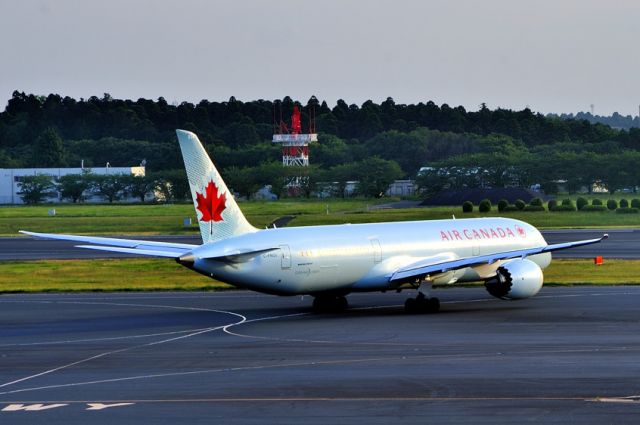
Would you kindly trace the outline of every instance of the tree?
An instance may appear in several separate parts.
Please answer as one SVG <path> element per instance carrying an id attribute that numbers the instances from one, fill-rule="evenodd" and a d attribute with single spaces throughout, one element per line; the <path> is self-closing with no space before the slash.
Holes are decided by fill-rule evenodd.
<path id="1" fill-rule="evenodd" d="M 286 189 L 285 184 L 288 171 L 283 167 L 281 163 L 276 161 L 264 163 L 255 168 L 254 172 L 256 181 L 260 187 L 267 185 L 271 186 L 271 192 L 280 197 L 283 195 Z"/>
<path id="2" fill-rule="evenodd" d="M 331 168 L 327 174 L 327 179 L 332 191 L 331 195 L 343 198 L 347 196 L 347 182 L 357 179 L 357 170 L 355 164 L 341 164 Z"/>
<path id="3" fill-rule="evenodd" d="M 492 205 L 490 200 L 488 199 L 482 199 L 479 205 L 479 211 L 482 212 L 490 212 L 491 210 Z"/>
<path id="4" fill-rule="evenodd" d="M 127 177 L 126 182 L 126 191 L 133 196 L 139 198 L 141 203 L 144 203 L 147 195 L 153 190 L 156 185 L 156 180 L 154 176 L 148 175 L 132 175 Z"/>
<path id="5" fill-rule="evenodd" d="M 37 204 L 42 202 L 48 197 L 54 196 L 56 194 L 53 190 L 55 186 L 50 176 L 42 174 L 37 174 L 32 176 L 22 176 L 18 184 L 20 188 L 18 194 L 26 204 Z"/>
<path id="6" fill-rule="evenodd" d="M 161 195 L 164 199 L 164 202 L 170 202 L 182 200 L 190 198 L 191 194 L 186 172 L 184 169 L 177 169 L 173 170 L 168 170 L 160 172 L 155 175 L 155 188 Z"/>
<path id="7" fill-rule="evenodd" d="M 21 163 L 17 160 L 13 158 L 5 151 L 0 149 L 0 168 L 19 168 Z"/>
<path id="8" fill-rule="evenodd" d="M 34 147 L 33 158 L 34 165 L 45 168 L 48 167 L 61 167 L 66 165 L 66 153 L 61 139 L 55 129 L 50 127 L 43 131 L 38 138 Z"/>
<path id="9" fill-rule="evenodd" d="M 377 134 L 366 142 L 367 152 L 371 155 L 377 155 L 385 159 L 396 161 L 407 175 L 415 175 L 418 171 L 427 161 L 429 150 L 428 142 L 429 138 L 426 134 L 418 132 L 404 133 L 393 130 L 386 132 L 382 132 Z"/>
<path id="10" fill-rule="evenodd" d="M 371 197 L 380 197 L 384 196 L 390 184 L 395 180 L 402 176 L 403 172 L 397 162 L 385 160 L 378 157 L 371 157 L 357 163 L 356 170 L 358 181 L 358 193 Z"/>
<path id="11" fill-rule="evenodd" d="M 614 155 L 609 155 L 598 160 L 599 169 L 601 182 L 606 186 L 609 193 L 612 194 L 619 190 L 632 185 L 631 177 L 627 170 L 631 168 L 624 166 L 625 158 L 625 154 L 618 154 Z"/>
<path id="12" fill-rule="evenodd" d="M 256 191 L 260 188 L 260 184 L 256 181 L 256 172 L 255 168 L 248 167 L 244 168 L 234 167 L 224 169 L 224 177 L 230 191 L 231 190 L 237 192 L 242 196 L 246 197 L 246 199 L 250 199 Z"/>
<path id="13" fill-rule="evenodd" d="M 74 203 L 84 200 L 84 192 L 91 188 L 92 176 L 89 170 L 80 174 L 70 174 L 62 176 L 58 179 L 57 187 L 63 199 L 69 199 Z"/>
<path id="14" fill-rule="evenodd" d="M 427 167 L 419 172 L 416 177 L 415 181 L 418 188 L 422 194 L 428 197 L 435 195 L 444 189 L 450 184 L 449 171 L 447 168 L 437 168 Z"/>
<path id="15" fill-rule="evenodd" d="M 319 134 L 319 143 L 312 143 L 309 147 L 310 153 L 310 157 L 313 158 L 313 163 L 328 168 L 340 164 L 353 161 L 353 156 L 349 145 L 343 140 L 335 136 L 328 134 Z"/>
<path id="16" fill-rule="evenodd" d="M 98 195 L 104 197 L 110 204 L 120 199 L 125 195 L 128 183 L 129 176 L 121 174 L 108 174 L 104 175 L 97 175 L 92 178 L 92 188 Z"/>
<path id="17" fill-rule="evenodd" d="M 249 120 L 243 120 L 243 122 L 234 122 L 228 125 L 225 138 L 225 141 L 233 147 L 243 146 L 257 144 L 260 140 L 260 138 L 253 123 Z"/>
<path id="18" fill-rule="evenodd" d="M 588 200 L 582 197 L 578 197 L 576 203 L 577 209 L 580 210 L 585 206 L 588 205 Z"/>

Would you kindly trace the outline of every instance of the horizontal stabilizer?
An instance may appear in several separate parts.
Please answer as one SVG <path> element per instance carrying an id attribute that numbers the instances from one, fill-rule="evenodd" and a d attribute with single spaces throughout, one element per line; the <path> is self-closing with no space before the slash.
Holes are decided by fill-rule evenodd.
<path id="1" fill-rule="evenodd" d="M 181 253 L 165 251 L 142 249 L 125 248 L 115 247 L 102 246 L 88 245 L 76 245 L 77 248 L 91 249 L 96 250 L 114 252 L 139 255 L 160 257 L 173 258 L 177 258 L 184 254 Z"/>
<path id="2" fill-rule="evenodd" d="M 178 261 L 182 264 L 192 264 L 197 260 L 208 260 L 217 261 L 225 263 L 239 263 L 248 261 L 257 256 L 268 252 L 281 249 L 272 247 L 261 249 L 240 249 L 224 252 L 215 252 L 211 246 L 206 246 L 206 250 L 196 250 L 193 252 L 186 253 L 185 255 L 180 256 Z"/>
<path id="3" fill-rule="evenodd" d="M 20 231 L 20 233 L 39 238 L 88 243 L 93 245 L 80 245 L 79 247 L 90 249 L 141 255 L 177 258 L 191 251 L 200 245 L 196 245 L 175 243 L 151 241 L 137 240 L 114 238 L 72 235 L 56 234 L 39 233 L 24 231 Z"/>
<path id="4" fill-rule="evenodd" d="M 205 258 L 217 261 L 230 262 L 234 263 L 246 261 L 258 255 L 268 252 L 280 249 L 281 248 L 265 248 L 267 249 L 251 250 L 239 250 L 235 252 L 227 253 L 223 255 L 218 256 L 206 257 Z"/>

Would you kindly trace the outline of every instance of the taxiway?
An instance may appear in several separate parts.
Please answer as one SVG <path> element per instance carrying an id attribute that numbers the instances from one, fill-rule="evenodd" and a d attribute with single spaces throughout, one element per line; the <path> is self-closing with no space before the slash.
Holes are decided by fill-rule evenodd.
<path id="1" fill-rule="evenodd" d="M 349 295 L 352 308 L 343 314 L 317 315 L 309 313 L 310 298 L 282 298 L 246 292 L 187 293 L 45 294 L 0 296 L 0 423 L 48 423 L 52 421 L 102 424 L 113 423 L 204 423 L 306 424 L 347 423 L 511 423 L 523 421 L 566 424 L 637 423 L 640 417 L 640 287 L 546 287 L 537 297 L 516 302 L 493 299 L 480 288 L 455 288 L 435 291 L 442 301 L 442 312 L 431 315 L 406 315 L 401 308 L 407 293 Z"/>

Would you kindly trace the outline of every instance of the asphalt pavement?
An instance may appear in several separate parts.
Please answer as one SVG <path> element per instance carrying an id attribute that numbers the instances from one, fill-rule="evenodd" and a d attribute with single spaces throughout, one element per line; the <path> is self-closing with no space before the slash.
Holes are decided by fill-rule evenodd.
<path id="1" fill-rule="evenodd" d="M 41 294 L 0 296 L 0 424 L 60 423 L 323 424 L 361 423 L 374 424 L 434 423 L 505 424 L 532 422 L 550 424 L 637 424 L 640 420 L 640 287 L 547 287 L 535 298 L 518 301 L 495 300 L 480 288 L 459 288 L 435 290 L 442 302 L 442 312 L 429 315 L 407 315 L 401 307 L 407 293 L 349 295 L 352 308 L 343 314 L 319 315 L 310 313 L 310 298 L 283 298 L 246 292 L 193 293 Z"/>

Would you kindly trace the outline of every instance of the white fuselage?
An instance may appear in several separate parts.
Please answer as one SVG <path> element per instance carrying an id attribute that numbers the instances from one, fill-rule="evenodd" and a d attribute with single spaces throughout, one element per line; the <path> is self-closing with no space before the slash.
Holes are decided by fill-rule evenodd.
<path id="1" fill-rule="evenodd" d="M 546 246 L 546 241 L 535 227 L 521 221 L 502 218 L 480 218 L 364 224 L 353 224 L 269 229 L 233 237 L 201 246 L 193 251 L 195 261 L 192 266 L 196 271 L 225 282 L 257 291 L 282 295 L 305 294 L 340 293 L 394 289 L 398 285 L 390 283 L 390 274 L 399 267 L 408 265 L 427 257 L 454 259 L 536 247 Z M 256 255 L 246 261 L 232 262 L 206 259 L 212 252 L 233 254 L 237 252 L 254 251 L 271 248 L 277 249 Z M 477 280 L 481 278 L 474 269 L 468 268 L 440 275 L 434 283 L 448 283 Z M 550 263 L 551 255 L 547 253 L 528 257 L 543 269 Z"/>

